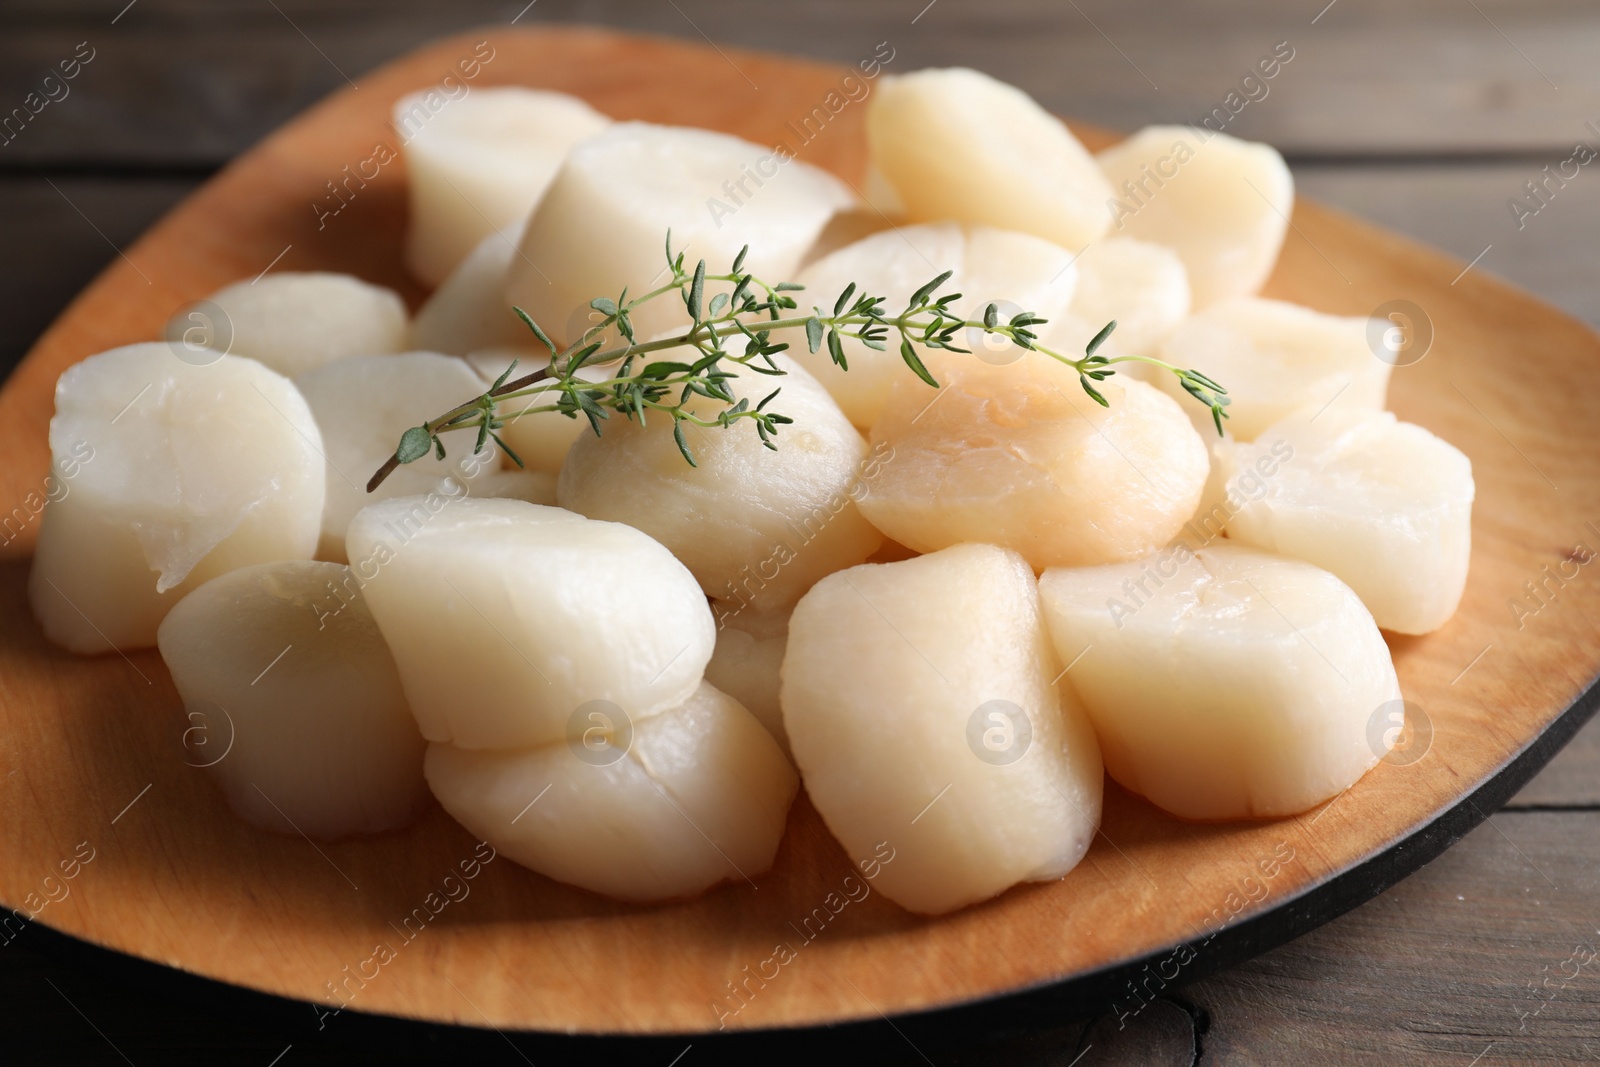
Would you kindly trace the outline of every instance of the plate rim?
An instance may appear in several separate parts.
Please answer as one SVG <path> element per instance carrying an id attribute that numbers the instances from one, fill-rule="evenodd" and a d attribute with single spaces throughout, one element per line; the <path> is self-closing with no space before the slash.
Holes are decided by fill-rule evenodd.
<path id="1" fill-rule="evenodd" d="M 848 1040 L 852 1034 L 890 1019 L 905 1022 L 921 1033 L 971 1034 L 972 1030 L 1040 1027 L 1095 1018 L 1118 1005 L 1113 993 L 1143 971 L 1187 947 L 1196 956 L 1154 996 L 1187 986 L 1292 941 L 1354 910 L 1425 866 L 1490 817 L 1559 753 L 1577 732 L 1600 712 L 1599 674 L 1572 705 L 1491 776 L 1434 819 L 1335 876 L 1265 910 L 1231 922 L 1207 940 L 1181 942 L 1152 953 L 1070 977 L 927 1008 L 889 1013 L 880 1019 L 859 1018 L 795 1025 L 757 1025 L 727 1030 L 577 1031 L 499 1026 L 348 1007 L 342 1011 L 380 1025 L 423 1026 L 475 1033 L 504 1032 L 616 1044 L 641 1044 L 679 1037 L 723 1043 L 755 1042 L 779 1036 Z M 40 951 L 104 965 L 146 982 L 174 984 L 218 995 L 317 1010 L 325 1005 L 238 983 L 98 943 L 38 919 L 28 925 L 45 927 L 58 944 Z"/>

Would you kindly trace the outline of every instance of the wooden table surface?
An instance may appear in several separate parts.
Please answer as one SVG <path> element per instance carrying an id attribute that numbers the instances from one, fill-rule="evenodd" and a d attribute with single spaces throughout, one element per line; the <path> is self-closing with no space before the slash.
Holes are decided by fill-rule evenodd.
<path id="1" fill-rule="evenodd" d="M 27 125 L 0 134 L 0 367 L 8 368 L 83 284 L 146 226 L 239 151 L 328 92 L 426 39 L 481 23 L 578 21 L 851 63 L 889 41 L 895 71 L 930 65 L 972 65 L 1023 86 L 1052 110 L 1115 128 L 1198 119 L 1221 104 L 1259 57 L 1288 41 L 1294 57 L 1229 127 L 1279 146 L 1303 192 L 1433 244 L 1600 324 L 1600 166 L 1547 185 L 1542 205 L 1524 187 L 1556 171 L 1582 141 L 1600 150 L 1600 14 L 1592 0 L 1223 0 L 1179 6 L 1157 0 L 810 0 L 780 4 L 750 0 L 342 0 L 7 0 L 0 9 L 0 117 L 11 112 L 62 59 L 92 57 Z M 1600 1063 L 1600 723 L 1591 723 L 1525 790 L 1437 861 L 1344 917 L 1249 962 L 1167 993 L 1133 1018 L 1065 1019 L 1041 1029 L 937 1037 L 914 1021 L 804 1037 L 610 1043 L 467 1031 L 354 1017 L 320 1030 L 312 1008 L 216 987 L 111 957 L 34 926 L 0 950 L 0 1062 L 169 1062 L 179 1058 L 282 1065 L 383 1056 L 384 1061 L 739 1063 L 800 1051 L 850 1062 L 1088 1064 Z M 1492 648 L 1472 670 L 1501 670 Z M 1507 202 L 1517 196 L 1540 210 L 1516 215 Z"/>

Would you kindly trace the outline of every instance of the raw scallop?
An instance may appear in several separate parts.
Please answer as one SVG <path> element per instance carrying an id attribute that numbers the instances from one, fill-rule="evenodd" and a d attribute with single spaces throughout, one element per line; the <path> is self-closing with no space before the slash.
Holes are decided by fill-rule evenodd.
<path id="1" fill-rule="evenodd" d="M 1081 356 L 1084 343 L 1113 319 L 1118 325 L 1099 351 L 1107 356 L 1121 354 L 1156 355 L 1160 343 L 1190 314 L 1191 296 L 1188 275 L 1181 259 L 1169 248 L 1129 238 L 1112 237 L 1096 242 L 1075 261 L 1079 279 L 1070 311 L 1089 328 L 1083 342 L 1058 349 L 1063 355 Z M 1137 371 L 1141 364 L 1119 364 L 1118 374 Z"/>
<path id="2" fill-rule="evenodd" d="M 854 861 L 873 855 L 881 842 L 894 852 L 873 884 L 912 912 L 939 914 L 988 898 L 1019 882 L 1058 879 L 1078 863 L 1097 830 L 1101 801 L 1101 763 L 1093 733 L 1075 702 L 1063 700 L 1052 682 L 1062 671 L 1044 629 L 1034 575 L 1020 555 L 987 545 L 964 545 L 904 562 L 864 565 L 825 578 L 801 600 L 792 618 L 780 690 L 785 726 L 810 799 Z"/>
<path id="3" fill-rule="evenodd" d="M 442 434 L 448 455 L 441 461 L 431 454 L 394 470 L 374 492 L 367 493 L 368 478 L 393 454 L 403 432 L 484 391 L 478 374 L 464 360 L 425 351 L 394 355 L 348 357 L 324 365 L 294 380 L 321 428 L 327 487 L 318 557 L 346 563 L 345 530 L 358 510 L 378 500 L 427 492 L 442 477 L 454 472 L 464 482 L 501 465 L 492 445 L 482 454 L 473 454 L 477 430 L 465 429 Z"/>
<path id="4" fill-rule="evenodd" d="M 1113 192 L 1089 153 L 1060 120 L 1049 114 L 1023 91 L 972 69 L 926 69 L 883 79 L 867 108 L 867 138 L 872 162 L 896 194 L 911 222 L 950 219 L 1033 233 L 1076 251 L 1104 233 L 1109 223 L 1106 205 Z"/>
<path id="5" fill-rule="evenodd" d="M 561 93 L 516 87 L 475 88 L 468 96 L 444 102 L 435 112 L 427 106 L 429 90 L 404 97 L 394 107 L 394 122 L 404 141 L 411 216 L 407 234 L 406 263 L 415 275 L 428 284 L 437 285 L 488 236 L 516 228 L 534 208 L 572 144 L 603 130 L 611 121 L 577 98 Z"/>
<path id="6" fill-rule="evenodd" d="M 1112 234 L 1154 242 L 1174 249 L 1187 265 L 1195 307 L 1203 308 L 1221 299 L 1255 294 L 1270 275 L 1284 240 L 1294 202 L 1293 179 L 1280 154 L 1270 146 L 1195 127 L 1151 125 L 1097 156 L 1112 189 Z"/>
<path id="7" fill-rule="evenodd" d="M 425 738 L 466 748 L 519 748 L 560 740 L 580 708 L 596 700 L 613 702 L 637 722 L 680 704 L 693 692 L 714 649 L 715 625 L 706 600 L 690 573 L 663 546 L 629 526 L 586 519 L 569 511 L 507 498 L 450 497 L 437 492 L 375 503 L 358 513 L 347 530 L 347 547 L 372 612 L 395 654 L 406 694 Z"/>
<path id="8" fill-rule="evenodd" d="M 1026 310 L 1052 322 L 1065 314 L 1072 301 L 1078 277 L 1072 252 L 1043 239 L 1019 232 L 944 222 L 902 227 L 877 233 L 825 256 L 803 270 L 796 280 L 806 288 L 797 297 L 803 308 L 818 307 L 827 315 L 848 285 L 856 284 L 856 293 L 885 297 L 888 314 L 897 315 L 914 292 L 946 270 L 955 272 L 937 294 L 961 293 L 953 311 L 974 322 L 982 319 L 986 305 L 994 301 L 1005 319 Z M 837 367 L 825 347 L 811 354 L 803 331 L 793 330 L 786 337 L 792 355 L 826 387 L 855 425 L 867 431 L 876 421 L 897 381 L 918 381 L 898 353 L 899 334 L 891 329 L 885 351 L 876 351 L 857 338 L 840 337 L 848 369 Z M 1007 363 L 1022 352 L 1008 341 L 969 327 L 956 335 L 955 344 L 982 354 L 972 356 L 936 355 L 924 345 L 915 346 L 925 364 L 943 366 L 942 361 Z"/>
<path id="9" fill-rule="evenodd" d="M 1307 561 L 1334 573 L 1358 594 L 1381 628 L 1408 634 L 1423 634 L 1441 627 L 1455 611 L 1465 587 L 1471 545 L 1471 511 L 1475 490 L 1470 461 L 1458 450 L 1418 425 L 1400 422 L 1390 413 L 1334 408 L 1318 416 L 1302 414 L 1271 427 L 1251 444 L 1220 446 L 1219 475 L 1242 505 L 1226 524 L 1229 539 Z"/>
<path id="10" fill-rule="evenodd" d="M 513 751 L 468 751 L 446 744 L 430 745 L 426 762 L 427 781 L 445 809 L 471 831 L 511 859 L 549 877 L 622 900 L 643 902 L 687 898 L 725 880 L 742 885 L 771 866 L 797 786 L 797 776 L 767 732 L 733 699 L 703 683 L 684 702 L 645 721 L 629 723 L 613 711 L 593 710 L 583 732 L 567 741 Z"/>
<path id="11" fill-rule="evenodd" d="M 258 362 L 224 355 L 201 367 L 179 358 L 166 343 L 146 343 L 111 350 L 69 367 L 57 383 L 50 439 L 55 460 L 89 451 L 68 495 L 46 509 L 30 577 L 30 602 L 49 639 L 76 652 L 93 653 L 152 646 L 162 617 L 182 595 L 212 577 L 255 563 L 312 557 L 317 545 L 325 488 L 321 437 L 308 406 L 291 383 Z"/>
<path id="12" fill-rule="evenodd" d="M 1210 467 L 1202 440 L 1176 402 L 1144 382 L 1116 376 L 1097 384 L 1110 406 L 1103 409 L 1082 391 L 1076 372 L 1043 354 L 1032 353 L 1003 367 L 974 361 L 947 377 L 938 393 L 915 379 L 897 384 L 884 413 L 872 430 L 873 447 L 887 452 L 860 502 L 862 512 L 883 534 L 917 551 L 928 552 L 964 542 L 998 544 L 1018 551 L 1036 568 L 1135 559 L 1168 542 L 1194 512 Z"/>
<path id="13" fill-rule="evenodd" d="M 517 249 L 518 232 L 509 235 L 493 234 L 483 239 L 436 289 L 411 322 L 408 348 L 466 356 L 479 349 L 507 349 L 545 352 L 530 329 L 514 313 L 505 296 L 505 281 Z"/>
<path id="14" fill-rule="evenodd" d="M 781 667 L 786 649 L 789 612 L 765 612 L 734 606 L 718 608 L 718 631 L 715 649 L 706 669 L 706 680 L 739 701 L 772 735 L 787 756 L 790 749 L 783 725 L 779 696 Z"/>
<path id="15" fill-rule="evenodd" d="M 1348 586 L 1318 567 L 1248 548 L 1220 544 L 1191 553 L 1178 545 L 1141 561 L 1100 567 L 1051 569 L 1041 578 L 1040 589 L 1051 634 L 1063 662 L 1075 662 L 1066 679 L 1095 725 L 1108 773 L 1121 784 L 1180 817 L 1202 820 L 1287 816 L 1304 811 L 1348 788 L 1387 752 L 1395 737 L 1392 729 L 1373 730 L 1373 721 L 1386 722 L 1401 696 L 1390 654 L 1369 612 Z"/>
<path id="16" fill-rule="evenodd" d="M 507 423 L 497 432 L 528 470 L 556 474 L 561 470 L 573 442 L 592 431 L 588 420 L 581 416 L 573 418 L 556 411 L 532 410 L 556 404 L 557 395 L 552 391 L 504 400 L 496 410 Z M 516 361 L 516 368 L 510 372 L 513 380 L 549 366 L 548 351 L 533 353 L 498 348 L 470 352 L 467 360 L 484 380 L 485 387 L 490 386 Z M 578 379 L 596 382 L 608 380 L 615 372 L 615 368 L 583 366 L 577 372 Z"/>
<path id="17" fill-rule="evenodd" d="M 1369 318 L 1336 316 L 1280 301 L 1246 297 L 1219 303 L 1181 324 L 1164 342 L 1158 357 L 1178 367 L 1198 370 L 1229 390 L 1228 428 L 1238 440 L 1250 441 L 1268 427 L 1302 408 L 1317 410 L 1334 405 L 1369 410 L 1383 409 L 1392 364 L 1376 357 L 1369 343 Z M 1185 396 L 1174 374 L 1157 375 L 1156 384 L 1178 398 Z M 1201 422 L 1210 422 L 1210 414 L 1195 404 L 1190 413 Z"/>
<path id="18" fill-rule="evenodd" d="M 686 270 L 703 257 L 711 274 L 727 273 L 743 245 L 751 247 L 744 269 L 773 284 L 790 279 L 804 255 L 834 213 L 855 203 L 847 186 L 826 172 L 758 145 L 718 132 L 632 122 L 618 124 L 574 146 L 530 218 L 508 279 L 508 300 L 526 310 L 557 343 L 571 343 L 582 331 L 592 299 L 617 299 L 625 287 L 635 298 L 668 281 L 664 242 L 670 229 L 674 251 L 686 253 Z M 670 295 L 640 306 L 632 315 L 636 336 L 651 337 L 689 321 L 682 300 Z M 706 298 L 732 286 L 707 286 Z"/>
<path id="19" fill-rule="evenodd" d="M 178 312 L 168 324 L 167 335 L 174 345 L 185 349 L 189 362 L 204 363 L 211 359 L 201 346 L 256 360 L 285 376 L 294 377 L 343 356 L 393 353 L 404 349 L 408 327 L 404 305 L 394 292 L 342 273 L 268 273 L 254 280 L 237 282 L 213 294 L 208 301 Z"/>
<path id="20" fill-rule="evenodd" d="M 428 795 L 422 772 L 425 744 L 406 705 L 394 661 L 362 597 L 359 584 L 350 568 L 325 562 L 284 561 L 235 570 L 196 588 L 170 611 L 159 629 L 159 647 L 187 711 L 184 760 L 208 770 L 241 818 L 277 832 L 328 839 L 392 829 L 412 822 Z"/>
<path id="21" fill-rule="evenodd" d="M 865 443 L 821 385 L 781 353 L 773 361 L 787 373 L 771 377 L 725 362 L 724 369 L 741 372 L 730 384 L 734 394 L 755 404 L 775 389 L 781 390 L 768 409 L 795 419 L 776 434 L 777 450 L 766 448 L 748 419 L 724 428 L 685 427 L 686 440 L 697 462 L 691 467 L 675 444 L 671 417 L 651 411 L 644 427 L 617 414 L 605 422 L 600 437 L 584 432 L 573 445 L 557 484 L 560 505 L 593 518 L 629 523 L 658 540 L 689 568 L 709 596 L 779 608 L 790 605 L 821 576 L 864 561 L 881 544 L 881 536 L 861 515 L 856 503 L 870 460 Z M 725 407 L 720 401 L 691 405 L 707 415 Z"/>

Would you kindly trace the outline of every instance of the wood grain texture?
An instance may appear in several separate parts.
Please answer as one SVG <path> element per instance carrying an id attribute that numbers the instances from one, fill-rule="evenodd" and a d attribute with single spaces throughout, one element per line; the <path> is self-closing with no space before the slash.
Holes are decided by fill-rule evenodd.
<path id="1" fill-rule="evenodd" d="M 1600 474 L 1593 451 L 1572 446 L 1600 397 L 1592 372 L 1600 344 L 1589 329 L 1473 272 L 1457 280 L 1462 264 L 1302 201 L 1271 293 L 1327 310 L 1362 314 L 1397 296 L 1424 306 L 1438 330 L 1433 354 L 1395 376 L 1394 408 L 1457 443 L 1472 457 L 1479 486 L 1473 577 L 1459 617 L 1438 635 L 1392 642 L 1407 695 L 1424 707 L 1436 730 L 1429 756 L 1410 766 L 1381 765 L 1350 792 L 1304 817 L 1270 823 L 1197 826 L 1176 822 L 1112 786 L 1102 834 L 1082 865 L 1060 884 L 1026 887 L 937 923 L 913 918 L 875 896 L 838 919 L 730 1022 L 736 1028 L 862 1018 L 967 1000 L 1054 979 L 1192 939 L 1220 922 L 1273 906 L 1395 841 L 1502 765 L 1595 678 L 1600 597 L 1585 583 L 1518 630 L 1505 602 L 1600 522 Z M 9 547 L 0 566 L 0 676 L 7 820 L 0 830 L 0 899 L 17 904 L 84 839 L 100 850 L 77 894 L 45 910 L 40 921 L 181 967 L 316 1001 L 372 952 L 472 846 L 439 810 L 410 832 L 323 848 L 254 832 L 231 818 L 208 783 L 183 763 L 182 717 L 164 670 L 153 652 L 83 662 L 46 647 L 21 603 L 27 537 Z M 798 803 L 774 871 L 751 888 L 724 888 L 690 904 L 643 909 L 612 905 L 499 861 L 350 1001 L 355 1008 L 479 1024 L 607 1031 L 703 1030 L 715 1024 L 714 1003 L 837 884 L 849 867 L 805 802 Z M 433 79 L 478 36 L 442 44 L 361 80 L 232 166 L 117 260 L 41 341 L 0 397 L 0 422 L 8 448 L 0 499 L 15 499 L 43 479 L 49 390 L 62 366 L 108 346 L 153 337 L 174 307 L 265 266 L 288 245 L 281 267 L 348 270 L 418 295 L 398 271 L 403 172 L 392 165 L 320 233 L 310 207 L 325 181 L 384 137 L 388 102 Z M 581 31 L 497 32 L 485 78 L 573 90 L 612 115 L 711 125 L 766 142 L 837 80 L 832 67 Z M 860 111 L 846 111 L 803 157 L 853 178 L 861 172 Z M 1259 861 L 1287 844 L 1295 855 L 1252 904 Z"/>
<path id="2" fill-rule="evenodd" d="M 152 222 L 200 184 L 194 180 L 151 179 L 129 182 L 98 178 L 0 178 L 0 230 L 10 254 L 0 258 L 0 375 L 10 370 L 63 307 L 124 247 L 136 239 Z"/>
<path id="3" fill-rule="evenodd" d="M 917 1018 L 842 1031 L 618 1041 L 428 1027 L 346 1013 L 320 1029 L 313 1011 L 303 1005 L 215 989 L 174 974 L 130 974 L 96 956 L 63 951 L 50 931 L 34 927 L 0 951 L 0 1002 L 10 1020 L 61 1020 L 53 1028 L 18 1027 L 5 1031 L 0 1048 L 14 1057 L 77 1063 L 148 1062 L 268 1063 L 292 1045 L 281 1064 L 357 1062 L 582 1065 L 662 1067 L 693 1045 L 678 1067 L 769 1062 L 826 1062 L 984 1067 L 999 1063 L 1039 1067 L 1205 1067 L 1210 1064 L 1294 1064 L 1304 1067 L 1430 1062 L 1488 1067 L 1596 1062 L 1592 1020 L 1600 1014 L 1600 978 L 1593 967 L 1562 966 L 1578 943 L 1599 944 L 1600 888 L 1591 857 L 1600 852 L 1599 813 L 1497 814 L 1437 860 L 1369 903 L 1278 949 L 1212 977 L 1168 991 L 1131 1019 L 1112 1014 L 1017 1029 L 976 1028 L 929 1033 Z"/>
<path id="4" fill-rule="evenodd" d="M 1584 728 L 1554 760 L 1507 805 L 1507 809 L 1537 809 L 1568 810 L 1575 812 L 1600 810 L 1600 718 Z M 1600 1000 L 1600 985 L 1596 986 L 1596 997 Z"/>
<path id="5" fill-rule="evenodd" d="M 1290 41 L 1297 55 L 1262 99 L 1243 108 L 1232 128 L 1292 153 L 1312 153 L 1545 152 L 1567 147 L 1600 112 L 1600 71 L 1593 62 L 1594 9 L 1580 0 L 1429 0 L 1399 4 L 1386 0 L 1301 0 L 1275 4 L 1238 0 L 1191 4 L 1106 0 L 950 0 L 862 4 L 853 0 L 809 0 L 804 5 L 722 0 L 543 0 L 530 7 L 525 0 L 279 0 L 274 5 L 142 0 L 115 23 L 100 0 L 23 0 L 7 5 L 8 30 L 0 39 L 0 106 L 13 107 L 65 55 L 86 38 L 99 53 L 60 105 L 51 104 L 0 158 L 33 165 L 117 161 L 127 165 L 222 163 L 331 90 L 428 39 L 478 23 L 589 22 L 700 41 L 704 33 L 727 45 L 795 52 L 837 63 L 852 63 L 885 39 L 894 45 L 900 67 L 966 65 L 1014 81 L 1057 112 L 1129 131 L 1150 122 L 1200 121 L 1278 41 Z"/>
<path id="6" fill-rule="evenodd" d="M 1373 903 L 1270 954 L 1185 988 L 1181 995 L 1208 1013 L 1204 1062 L 1243 1064 L 1472 1063 L 1482 1066 L 1597 1062 L 1600 1048 L 1595 1022 L 1600 995 L 1600 961 L 1588 962 L 1600 946 L 1600 877 L 1592 858 L 1600 849 L 1600 814 L 1506 813 L 1494 816 L 1459 845 Z M 1359 957 L 1337 953 L 1336 945 L 1355 940 L 1367 949 Z"/>
<path id="7" fill-rule="evenodd" d="M 1507 205 L 1513 197 L 1531 204 L 1523 184 L 1542 177 L 1541 168 L 1548 160 L 1509 163 L 1366 167 L 1302 165 L 1294 168 L 1299 191 L 1385 227 L 1411 234 L 1466 262 L 1478 259 L 1473 272 L 1484 271 L 1512 282 L 1592 323 L 1600 323 L 1600 290 L 1594 283 L 1595 249 L 1600 243 L 1600 174 L 1583 171 L 1563 188 L 1550 185 L 1549 202 L 1519 221 Z"/>

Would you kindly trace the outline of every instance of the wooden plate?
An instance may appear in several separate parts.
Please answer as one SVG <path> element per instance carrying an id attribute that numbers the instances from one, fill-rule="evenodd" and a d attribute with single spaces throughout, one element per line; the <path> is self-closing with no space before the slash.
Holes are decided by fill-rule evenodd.
<path id="1" fill-rule="evenodd" d="M 858 1020 L 1004 998 L 1001 1008 L 1113 999 L 1127 1012 L 1160 987 L 1287 938 L 1361 901 L 1438 852 L 1544 761 L 1586 714 L 1580 700 L 1600 666 L 1600 585 L 1584 574 L 1600 532 L 1600 453 L 1590 437 L 1600 404 L 1600 339 L 1586 327 L 1452 260 L 1302 200 L 1269 293 L 1331 312 L 1367 315 L 1390 300 L 1409 300 L 1426 312 L 1435 334 L 1428 357 L 1394 373 L 1393 409 L 1454 442 L 1471 456 L 1478 485 L 1471 580 L 1459 615 L 1439 634 L 1390 640 L 1406 694 L 1432 726 L 1431 747 L 1415 762 L 1381 764 L 1348 793 L 1299 818 L 1248 824 L 1188 825 L 1109 785 L 1103 831 L 1083 863 L 1060 883 L 1020 887 L 991 902 L 933 922 L 910 915 L 876 895 L 828 914 L 850 864 L 802 798 L 772 872 L 680 905 L 631 908 L 553 883 L 499 858 L 447 897 L 444 879 L 473 854 L 473 839 L 436 808 L 412 831 L 330 846 L 257 832 L 234 819 L 182 740 L 188 722 L 154 651 L 80 660 L 46 645 L 27 611 L 24 588 L 36 519 L 0 553 L 0 798 L 0 899 L 51 926 L 102 945 L 255 989 L 362 1010 L 504 1028 L 634 1033 L 787 1026 Z M 44 492 L 52 386 L 66 365 L 103 349 L 157 337 L 169 313 L 231 281 L 272 268 L 344 270 L 398 289 L 413 302 L 423 294 L 401 271 L 404 161 L 369 164 L 397 141 L 386 116 L 400 94 L 438 82 L 485 40 L 494 53 L 469 84 L 523 84 L 572 91 L 613 116 L 720 128 L 759 142 L 798 145 L 797 124 L 840 86 L 841 68 L 581 29 L 494 30 L 449 39 L 387 66 L 318 106 L 226 169 L 125 252 L 48 331 L 0 394 L 0 500 L 27 518 Z M 799 154 L 860 184 L 863 104 L 847 101 Z M 344 186 L 342 211 L 317 221 L 345 170 L 368 177 Z"/>

